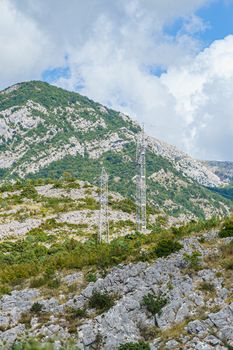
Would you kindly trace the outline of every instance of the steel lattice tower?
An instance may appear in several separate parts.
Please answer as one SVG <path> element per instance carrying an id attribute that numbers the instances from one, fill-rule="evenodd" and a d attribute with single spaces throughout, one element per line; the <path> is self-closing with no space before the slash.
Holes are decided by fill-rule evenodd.
<path id="1" fill-rule="evenodd" d="M 145 161 L 146 155 L 146 144 L 145 140 L 144 127 L 142 131 L 139 135 L 137 140 L 136 161 L 137 174 L 136 177 L 136 230 L 139 232 L 145 232 L 146 230 L 146 222 L 147 224 L 146 215 L 146 159 Z"/>
<path id="2" fill-rule="evenodd" d="M 99 225 L 99 230 L 98 241 L 101 242 L 104 240 L 108 243 L 109 243 L 109 224 L 108 203 L 108 175 L 104 167 L 103 166 L 100 178 L 100 204 Z"/>

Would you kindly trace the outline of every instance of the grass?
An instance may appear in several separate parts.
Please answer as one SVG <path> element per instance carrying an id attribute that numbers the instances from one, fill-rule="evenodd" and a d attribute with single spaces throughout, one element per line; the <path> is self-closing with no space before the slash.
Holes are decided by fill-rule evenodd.
<path id="1" fill-rule="evenodd" d="M 215 292 L 215 288 L 214 284 L 207 282 L 202 282 L 199 287 L 199 290 L 206 292 L 211 293 Z"/>
<path id="2" fill-rule="evenodd" d="M 55 350 L 55 347 L 51 344 L 48 343 L 43 345 L 34 340 L 30 340 L 28 341 L 14 344 L 11 350 Z M 80 349 L 75 346 L 71 345 L 67 345 L 66 347 L 61 347 L 60 350 L 78 350 Z"/>

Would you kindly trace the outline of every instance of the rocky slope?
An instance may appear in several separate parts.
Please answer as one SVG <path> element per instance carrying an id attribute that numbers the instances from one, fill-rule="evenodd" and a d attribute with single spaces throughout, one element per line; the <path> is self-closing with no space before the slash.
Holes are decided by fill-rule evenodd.
<path id="1" fill-rule="evenodd" d="M 140 127 L 127 116 L 109 109 L 78 94 L 69 92 L 41 82 L 30 82 L 18 84 L 0 92 L 0 175 L 2 180 L 29 177 L 33 178 L 46 177 L 57 178 L 61 177 L 64 171 L 68 171 L 81 180 L 86 180 L 92 183 L 97 183 L 101 168 L 101 164 L 104 164 L 110 176 L 110 189 L 134 200 L 135 186 L 135 164 L 136 142 Z M 148 196 L 151 205 L 168 217 L 176 217 L 178 221 L 222 215 L 227 214 L 230 203 L 206 189 L 202 186 L 214 187 L 222 184 L 221 179 L 203 164 L 189 157 L 172 146 L 147 136 L 147 154 Z"/>
<path id="2" fill-rule="evenodd" d="M 166 258 L 161 258 L 154 261 L 118 265 L 103 275 L 97 273 L 97 281 L 86 283 L 84 273 L 79 271 L 71 274 L 61 275 L 62 285 L 51 295 L 41 288 L 28 288 L 14 291 L 0 299 L 0 340 L 2 348 L 9 349 L 14 345 L 32 337 L 39 339 L 43 343 L 52 342 L 58 350 L 64 345 L 67 350 L 72 343 L 72 349 L 91 350 L 91 349 L 114 350 L 127 343 L 136 343 L 141 339 L 148 344 L 146 348 L 152 350 L 171 349 L 228 350 L 233 346 L 232 326 L 233 319 L 232 258 L 233 247 L 231 238 L 218 238 L 218 232 L 214 230 L 200 235 L 184 238 L 180 241 L 182 249 Z M 100 310 L 98 303 L 89 305 L 94 293 L 111 296 L 113 302 Z M 147 295 L 152 295 L 160 307 L 154 314 L 144 301 Z M 126 349 L 140 349 L 137 347 L 129 347 Z M 161 303 L 162 297 L 165 302 Z"/>
<path id="3" fill-rule="evenodd" d="M 211 171 L 218 176 L 221 180 L 222 181 L 228 184 L 233 182 L 233 162 L 221 161 L 207 161 L 203 163 L 211 170 L 209 171 Z"/>
<path id="4" fill-rule="evenodd" d="M 6 238 L 24 238 L 29 236 L 42 230 L 49 237 L 51 242 L 61 240 L 68 236 L 83 242 L 98 233 L 99 207 L 99 188 L 86 182 L 74 180 L 68 181 L 61 182 L 55 181 L 44 182 L 42 181 L 36 182 L 34 187 L 30 181 L 30 185 L 10 185 L 4 189 L 0 195 L 0 241 Z M 134 203 L 124 199 L 120 194 L 110 192 L 109 197 L 111 201 L 109 205 L 110 239 L 112 239 L 116 236 L 129 233 L 134 229 L 135 213 Z M 157 215 L 150 215 L 150 222 L 155 223 Z M 173 223 L 177 223 L 174 219 Z"/>

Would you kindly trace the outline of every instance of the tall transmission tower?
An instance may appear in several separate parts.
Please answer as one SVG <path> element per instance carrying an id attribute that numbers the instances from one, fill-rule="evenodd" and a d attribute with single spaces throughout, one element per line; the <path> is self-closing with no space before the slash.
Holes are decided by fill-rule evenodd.
<path id="1" fill-rule="evenodd" d="M 144 126 L 142 131 L 139 135 L 137 140 L 136 159 L 136 168 L 137 172 L 136 179 L 136 230 L 139 232 L 145 232 L 146 230 L 146 221 L 147 223 L 146 216 L 146 144 L 145 139 Z"/>
<path id="2" fill-rule="evenodd" d="M 108 175 L 104 167 L 103 166 L 100 178 L 100 203 L 99 224 L 99 230 L 98 241 L 101 242 L 104 240 L 108 243 L 109 243 L 109 224 L 108 203 Z"/>

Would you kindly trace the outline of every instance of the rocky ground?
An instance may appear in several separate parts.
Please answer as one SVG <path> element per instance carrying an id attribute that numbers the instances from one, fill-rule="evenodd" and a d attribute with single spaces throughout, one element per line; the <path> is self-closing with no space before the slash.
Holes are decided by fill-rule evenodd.
<path id="1" fill-rule="evenodd" d="M 16 289 L 8 295 L 4 295 L 0 301 L 0 349 L 10 349 L 14 343 L 23 339 L 32 337 L 37 338 L 44 342 L 52 341 L 58 350 L 64 344 L 73 343 L 78 349 L 85 350 L 97 349 L 110 350 L 117 349 L 121 343 L 134 342 L 143 339 L 150 344 L 151 350 L 174 349 L 222 350 L 229 349 L 233 346 L 233 303 L 232 270 L 226 269 L 223 264 L 225 247 L 230 244 L 231 238 L 219 239 L 216 230 L 201 235 L 185 238 L 181 241 L 183 248 L 178 252 L 173 254 L 166 258 L 160 258 L 153 262 L 142 262 L 126 265 L 118 265 L 104 274 L 98 273 L 96 281 L 87 283 L 84 279 L 83 273 L 78 271 L 68 275 L 62 275 L 63 288 L 51 295 L 45 294 L 43 289 L 29 288 L 21 290 Z M 95 292 L 105 293 L 112 297 L 113 303 L 107 310 L 101 310 L 90 306 L 90 300 Z M 157 297 L 162 296 L 166 302 L 158 313 L 153 316 L 143 302 L 143 297 L 149 293 Z"/>

